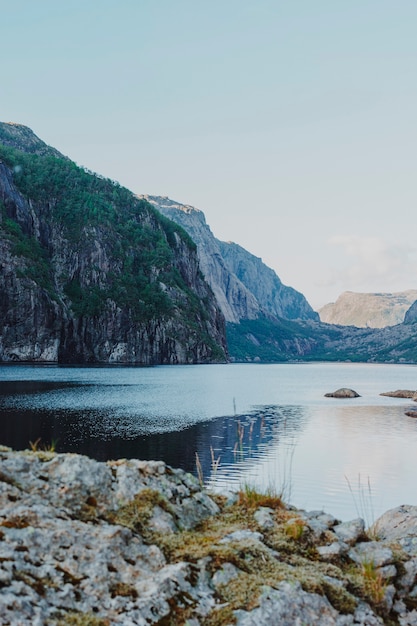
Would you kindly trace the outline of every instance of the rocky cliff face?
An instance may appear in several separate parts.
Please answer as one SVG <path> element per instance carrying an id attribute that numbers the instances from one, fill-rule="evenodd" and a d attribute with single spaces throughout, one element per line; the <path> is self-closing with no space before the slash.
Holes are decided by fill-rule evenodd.
<path id="1" fill-rule="evenodd" d="M 406 313 L 412 303 L 417 300 L 417 290 L 409 290 L 404 292 L 390 293 L 356 293 L 348 291 L 341 294 L 335 303 L 330 303 L 319 309 L 320 320 L 326 323 L 360 327 L 381 328 L 402 323 Z"/>
<path id="2" fill-rule="evenodd" d="M 206 222 L 203 212 L 188 205 L 184 205 L 163 197 L 147 196 L 143 197 L 153 205 L 158 211 L 184 228 L 196 244 L 201 268 L 214 293 L 227 322 L 237 322 L 241 319 L 254 319 L 258 317 L 261 311 L 260 306 L 255 297 L 227 267 L 222 256 L 220 243 L 214 236 Z"/>
<path id="3" fill-rule="evenodd" d="M 220 242 L 220 247 L 223 259 L 230 272 L 236 276 L 255 297 L 262 309 L 271 315 L 283 319 L 319 320 L 318 314 L 311 307 L 303 295 L 291 287 L 284 285 L 274 271 L 263 263 L 261 259 L 253 255 L 236 243 L 228 242 Z"/>
<path id="4" fill-rule="evenodd" d="M 417 322 L 417 300 L 416 300 L 405 313 L 404 322 L 405 325 L 413 324 Z"/>
<path id="5" fill-rule="evenodd" d="M 203 212 L 191 206 L 181 204 L 164 197 L 150 196 L 140 196 L 147 200 L 164 215 L 183 227 L 190 235 L 197 245 L 201 268 L 212 289 L 227 321 L 236 323 L 243 319 L 255 319 L 265 315 L 270 315 L 290 319 L 318 319 L 318 315 L 314 312 L 302 294 L 283 284 L 273 270 L 267 267 L 261 260 L 235 244 L 222 242 L 215 238 L 206 222 Z"/>
<path id="6" fill-rule="evenodd" d="M 160 364 L 209 362 L 227 359 L 224 320 L 211 290 L 201 275 L 195 246 L 185 232 L 159 216 L 152 207 L 115 183 L 86 172 L 45 144 L 26 127 L 0 123 L 0 360 Z"/>

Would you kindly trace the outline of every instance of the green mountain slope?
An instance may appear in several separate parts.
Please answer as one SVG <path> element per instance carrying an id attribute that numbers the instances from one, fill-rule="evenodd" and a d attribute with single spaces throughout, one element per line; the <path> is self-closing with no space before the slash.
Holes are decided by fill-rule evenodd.
<path id="1" fill-rule="evenodd" d="M 194 243 L 182 229 L 156 212 L 153 207 L 116 183 L 84 170 L 45 144 L 24 126 L 0 123 L 0 248 L 2 264 L 0 276 L 0 297 L 1 328 L 0 360 L 80 362 L 179 363 L 209 362 L 226 359 L 224 321 L 213 295 L 200 272 Z"/>

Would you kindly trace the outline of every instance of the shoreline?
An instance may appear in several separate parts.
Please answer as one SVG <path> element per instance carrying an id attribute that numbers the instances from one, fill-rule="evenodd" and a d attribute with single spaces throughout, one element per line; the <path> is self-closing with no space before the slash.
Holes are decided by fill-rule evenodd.
<path id="1" fill-rule="evenodd" d="M 162 626 L 211 626 L 302 623 L 344 626 L 350 624 L 399 624 L 403 626 L 417 624 L 417 506 L 403 506 L 384 514 L 369 530 L 361 519 L 341 523 L 328 512 L 300 510 L 285 504 L 275 494 L 259 493 L 249 487 L 229 497 L 210 494 L 201 487 L 195 477 L 160 461 L 118 460 L 103 463 L 78 454 L 58 454 L 45 450 L 17 452 L 0 446 L 0 597 L 6 609 L 3 623 L 36 624 L 67 624 L 102 626 L 113 624 L 158 624 Z"/>

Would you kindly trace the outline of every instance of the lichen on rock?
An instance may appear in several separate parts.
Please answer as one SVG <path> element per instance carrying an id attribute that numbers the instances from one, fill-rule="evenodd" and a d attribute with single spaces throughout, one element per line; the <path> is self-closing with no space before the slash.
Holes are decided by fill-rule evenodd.
<path id="1" fill-rule="evenodd" d="M 0 624 L 39 625 L 68 624 L 98 626 L 108 625 L 210 626 L 307 623 L 332 626 L 395 624 L 413 625 L 417 584 L 415 507 L 405 506 L 382 516 L 379 527 L 381 540 L 370 542 L 361 520 L 342 523 L 324 511 L 303 511 L 285 505 L 280 498 L 246 490 L 233 499 L 208 494 L 191 475 L 158 462 L 123 460 L 101 463 L 80 455 L 16 451 L 0 448 Z"/>

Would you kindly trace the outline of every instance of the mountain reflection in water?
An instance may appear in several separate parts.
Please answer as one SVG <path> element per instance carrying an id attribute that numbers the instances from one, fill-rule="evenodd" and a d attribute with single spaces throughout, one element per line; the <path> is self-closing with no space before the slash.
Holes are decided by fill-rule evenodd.
<path id="1" fill-rule="evenodd" d="M 248 484 L 264 489 L 270 487 L 279 493 L 284 487 L 284 497 L 294 505 L 308 509 L 324 509 L 343 520 L 363 516 L 363 500 L 367 500 L 372 511 L 368 523 L 389 508 L 405 503 L 415 504 L 415 476 L 417 472 L 417 420 L 407 417 L 404 412 L 415 404 L 409 400 L 380 396 L 381 391 L 416 388 L 417 370 L 416 366 L 334 363 L 311 364 L 190 366 L 145 368 L 0 366 L 0 443 L 19 449 L 29 448 L 29 442 L 41 439 L 41 446 L 56 442 L 58 451 L 83 453 L 102 461 L 118 458 L 140 458 L 146 460 L 163 460 L 170 465 L 197 474 L 196 455 L 206 484 L 221 492 Z M 343 401 L 324 397 L 325 393 L 343 386 L 355 389 L 360 397 Z"/>
<path id="2" fill-rule="evenodd" d="M 225 416 L 197 423 L 177 431 L 142 433 L 149 418 L 145 416 L 113 415 L 110 411 L 89 409 L 78 411 L 67 409 L 55 409 L 12 407 L 1 408 L 1 443 L 16 449 L 30 448 L 30 443 L 40 439 L 40 446 L 55 443 L 59 452 L 70 452 L 84 454 L 101 461 L 119 458 L 138 458 L 144 460 L 162 460 L 170 465 L 197 474 L 196 460 L 197 456 L 205 479 L 209 479 L 213 469 L 213 460 L 220 459 L 219 465 L 222 469 L 246 466 L 264 454 L 269 446 L 276 443 L 280 437 L 287 437 L 298 429 L 303 411 L 302 407 L 274 406 L 258 407 L 253 411 L 241 415 Z M 33 381 L 24 385 L 21 380 L 6 384 L 13 394 L 32 394 L 65 388 L 71 385 L 66 385 Z M 0 397 L 6 396 L 5 383 L 0 382 Z"/>

